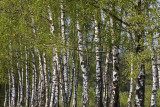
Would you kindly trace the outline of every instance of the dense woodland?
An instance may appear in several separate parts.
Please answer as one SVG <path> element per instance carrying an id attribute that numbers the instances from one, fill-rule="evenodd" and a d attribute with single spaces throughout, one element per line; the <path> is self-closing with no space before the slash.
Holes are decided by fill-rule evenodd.
<path id="1" fill-rule="evenodd" d="M 160 4 L 158 0 L 0 0 L 0 107 L 82 107 L 154 107 L 160 107 L 160 93 L 159 89 L 160 83 Z"/>

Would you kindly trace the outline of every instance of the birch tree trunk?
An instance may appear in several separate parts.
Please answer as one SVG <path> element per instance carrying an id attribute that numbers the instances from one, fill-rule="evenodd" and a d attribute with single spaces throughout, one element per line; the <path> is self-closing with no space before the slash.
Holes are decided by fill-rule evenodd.
<path id="1" fill-rule="evenodd" d="M 24 106 L 24 82 L 23 84 L 24 76 L 24 72 L 23 63 L 21 63 L 21 68 L 22 66 L 21 71 L 21 81 L 20 94 L 20 107 Z M 23 59 L 22 56 L 22 50 L 21 53 L 21 61 Z"/>
<path id="2" fill-rule="evenodd" d="M 21 76 L 19 64 L 18 52 L 17 54 L 17 69 L 19 78 L 18 89 L 18 94 L 17 98 L 18 96 L 17 101 L 17 106 L 19 107 L 20 105 L 20 95 L 21 91 L 20 93 L 21 90 L 20 90 L 22 86 L 21 83 L 22 83 L 21 78 Z"/>
<path id="3" fill-rule="evenodd" d="M 88 77 L 88 73 L 86 63 L 84 58 L 83 47 L 83 38 L 79 24 L 79 21 L 77 21 L 77 25 L 78 35 L 78 43 L 79 55 L 81 68 L 82 72 L 83 84 L 82 99 L 82 106 L 85 107 L 89 107 L 89 88 Z"/>
<path id="4" fill-rule="evenodd" d="M 11 101 L 11 107 L 15 107 L 16 105 L 16 101 L 15 103 L 16 98 L 16 94 L 15 85 L 15 77 L 13 69 L 13 66 L 11 69 L 11 74 L 12 84 L 12 88 Z"/>
<path id="5" fill-rule="evenodd" d="M 59 81 L 57 67 L 57 56 L 56 58 L 57 52 L 56 54 L 57 48 L 56 50 L 55 46 L 53 46 L 53 57 L 52 61 L 53 65 L 53 73 L 52 77 L 53 75 L 52 82 L 51 96 L 50 101 L 50 107 L 58 107 L 59 105 L 59 85 L 58 87 Z M 55 30 L 54 28 L 52 16 L 51 11 L 49 6 L 48 5 L 48 9 L 50 24 L 50 30 L 51 34 L 53 34 Z"/>
<path id="6" fill-rule="evenodd" d="M 77 107 L 77 96 L 78 82 L 79 68 L 79 66 L 78 66 L 77 65 L 77 70 L 76 72 L 75 65 L 75 58 L 73 54 L 73 52 L 71 53 L 72 57 L 72 61 L 73 69 L 75 69 L 74 74 L 74 87 L 73 100 L 72 107 Z M 78 64 L 79 65 L 79 62 Z"/>
<path id="7" fill-rule="evenodd" d="M 36 69 L 36 65 L 34 64 L 36 64 L 35 60 L 35 56 L 33 52 L 33 48 L 31 51 L 32 57 L 32 62 L 33 60 L 32 66 L 33 70 L 32 68 L 32 88 L 31 101 L 31 107 L 35 107 L 35 104 L 33 104 L 37 101 L 35 100 L 37 96 L 36 93 L 36 88 L 35 77 L 36 79 L 35 75 Z"/>
<path id="8" fill-rule="evenodd" d="M 158 71 L 158 75 L 159 85 L 158 83 L 160 89 L 160 36 L 158 39 L 158 47 L 157 60 L 157 65 Z"/>
<path id="9" fill-rule="evenodd" d="M 76 71 L 75 67 L 75 63 L 73 53 L 73 51 L 71 52 L 72 56 L 72 66 L 71 79 L 70 90 L 68 100 L 68 106 L 70 106 L 71 100 L 72 98 L 73 88 L 74 74 L 76 72 L 75 69 Z"/>
<path id="10" fill-rule="evenodd" d="M 44 74 L 42 64 L 41 54 L 40 51 L 38 51 L 39 63 L 40 77 L 40 81 L 39 79 L 40 83 L 39 81 L 40 85 L 39 83 L 40 87 L 40 95 L 39 99 L 40 97 L 39 102 L 39 107 L 44 107 L 45 106 L 44 99 L 45 98 L 44 95 L 45 91 L 45 87 L 43 86 L 45 86 L 44 79 Z"/>
<path id="11" fill-rule="evenodd" d="M 138 107 L 144 107 L 145 97 L 145 65 L 142 61 L 142 64 L 139 65 L 138 70 L 139 71 L 136 84 L 136 89 L 135 102 L 135 106 Z M 139 31 L 139 29 L 137 29 L 136 36 L 136 40 L 137 44 L 136 51 L 137 56 L 139 57 L 139 54 L 144 50 L 142 44 L 143 38 L 144 36 L 143 31 Z M 141 9 L 142 1 L 143 0 L 136 0 L 137 10 L 138 15 L 141 15 L 142 13 Z"/>
<path id="12" fill-rule="evenodd" d="M 104 107 L 108 107 L 109 101 L 108 103 L 109 98 L 109 94 L 108 96 L 109 92 L 108 94 L 109 88 L 109 77 L 108 79 L 109 75 L 109 72 L 108 74 L 109 70 L 109 59 L 110 53 L 108 52 L 107 51 L 106 56 L 105 67 L 105 71 L 103 75 L 103 82 L 104 88 L 103 101 L 103 105 Z"/>
<path id="13" fill-rule="evenodd" d="M 25 53 L 26 61 L 25 62 L 26 66 L 25 64 L 26 68 L 26 107 L 29 107 L 29 88 L 30 90 L 29 81 L 29 77 L 28 64 L 28 59 L 29 59 L 28 55 L 29 57 L 26 45 L 25 47 Z"/>
<path id="14" fill-rule="evenodd" d="M 7 87 L 5 83 L 5 96 L 4 103 L 4 107 L 8 106 L 7 105 L 7 93 L 8 95 L 7 91 Z"/>
<path id="15" fill-rule="evenodd" d="M 10 40 L 9 48 L 10 54 L 9 52 L 10 56 L 11 61 L 10 59 L 11 71 L 11 107 L 15 107 L 16 105 L 16 95 L 15 82 L 15 76 L 13 68 L 13 56 L 12 49 L 11 45 L 12 45 Z"/>
<path id="16" fill-rule="evenodd" d="M 43 65 L 44 72 L 45 82 L 45 107 L 48 107 L 49 99 L 48 100 L 49 96 L 49 94 L 48 91 L 49 93 L 48 86 L 48 78 L 47 73 L 48 75 L 47 71 L 46 58 L 46 56 L 44 52 L 43 54 L 43 58 L 44 64 L 43 62 L 44 67 Z"/>
<path id="17" fill-rule="evenodd" d="M 95 36 L 96 50 L 96 94 L 95 103 L 95 107 L 103 107 L 102 98 L 102 85 L 103 87 L 102 80 L 102 71 L 101 64 L 101 60 L 100 49 L 101 51 L 100 40 L 101 42 L 99 35 L 99 27 L 97 26 L 99 26 L 97 21 L 95 18 L 95 24 L 94 22 L 95 26 Z"/>
<path id="18" fill-rule="evenodd" d="M 18 82 L 18 86 L 17 97 L 17 106 L 15 107 L 20 107 L 20 101 L 19 103 L 20 99 L 20 84 Z"/>
<path id="19" fill-rule="evenodd" d="M 132 75 L 133 75 L 133 64 L 131 60 L 131 73 L 130 86 L 129 97 L 128 98 L 127 107 L 131 107 L 131 102 L 133 91 L 133 87 L 134 83 Z M 134 58 L 132 56 L 131 54 L 131 58 Z"/>
<path id="20" fill-rule="evenodd" d="M 8 91 L 9 89 L 8 98 L 9 96 L 8 100 L 9 99 L 8 103 L 10 104 L 8 104 L 9 106 L 10 107 L 11 107 L 11 76 L 9 68 L 8 70 L 8 75 L 9 83 L 9 87 Z"/>
<path id="21" fill-rule="evenodd" d="M 114 46 L 112 51 L 113 55 L 113 71 L 112 78 L 113 76 L 112 89 L 111 98 L 109 107 L 119 107 L 120 106 L 119 103 L 119 72 L 118 74 L 119 70 L 119 63 L 118 54 L 119 56 L 118 47 L 116 46 Z"/>
<path id="22" fill-rule="evenodd" d="M 58 79 L 57 65 L 55 52 L 55 48 L 53 48 L 53 57 L 52 61 L 53 67 L 52 82 L 51 96 L 50 101 L 50 107 L 53 107 L 58 104 L 55 103 L 57 103 L 56 99 L 57 101 L 57 97 L 54 95 L 58 92 L 55 91 L 57 91 Z"/>
<path id="23" fill-rule="evenodd" d="M 63 57 L 64 69 L 63 74 L 64 72 L 64 84 L 65 92 L 64 96 L 62 95 L 63 96 L 61 97 L 66 97 L 61 99 L 65 100 L 67 100 L 65 101 L 63 101 L 67 103 L 68 99 L 67 101 L 68 98 L 69 92 L 69 78 L 68 73 L 69 75 L 67 60 L 67 52 L 65 48 L 63 50 Z M 63 41 L 63 45 L 66 46 L 66 42 L 65 29 L 65 13 L 64 9 L 63 0 L 61 0 L 61 34 Z"/>
<path id="24" fill-rule="evenodd" d="M 113 64 L 112 79 L 112 89 L 110 98 L 110 102 L 109 107 L 118 107 L 120 106 L 119 97 L 119 53 L 118 49 L 119 51 L 119 46 L 116 44 L 115 43 L 112 48 L 112 53 L 113 61 L 112 65 Z M 111 29 L 112 40 L 114 44 L 116 40 L 117 40 L 118 35 L 119 34 L 115 32 L 116 25 L 115 23 L 115 19 L 114 21 L 111 17 L 110 19 L 110 23 Z M 113 4 L 113 11 L 115 11 L 114 7 L 115 8 Z"/>
<path id="25" fill-rule="evenodd" d="M 153 50 L 151 51 L 153 51 L 152 55 L 151 59 L 152 57 L 152 75 L 153 79 L 152 88 L 151 103 L 150 107 L 156 107 L 156 98 L 158 86 L 158 71 L 156 63 L 155 52 L 154 46 L 153 45 Z"/>

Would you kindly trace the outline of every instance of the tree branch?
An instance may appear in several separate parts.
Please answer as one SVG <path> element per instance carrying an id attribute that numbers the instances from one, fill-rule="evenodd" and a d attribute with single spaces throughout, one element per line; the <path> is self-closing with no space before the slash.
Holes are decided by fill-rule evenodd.
<path id="1" fill-rule="evenodd" d="M 130 26 L 130 24 L 126 22 L 125 22 L 121 19 L 114 15 L 109 9 L 103 8 L 102 9 L 103 11 L 107 13 L 113 18 L 122 23 L 128 26 Z M 100 8 L 98 5 L 92 4 L 90 4 L 96 8 Z"/>

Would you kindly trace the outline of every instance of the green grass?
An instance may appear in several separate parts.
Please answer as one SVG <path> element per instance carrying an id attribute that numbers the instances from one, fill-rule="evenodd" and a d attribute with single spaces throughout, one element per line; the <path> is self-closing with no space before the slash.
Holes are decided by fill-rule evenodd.
<path id="1" fill-rule="evenodd" d="M 151 97 L 152 89 L 152 85 L 146 85 L 145 90 L 145 107 L 149 107 L 151 102 Z M 120 103 L 121 107 L 126 107 L 128 96 L 129 93 L 127 92 L 120 92 Z M 157 96 L 156 95 L 157 101 L 157 107 L 160 107 L 160 100 L 159 102 L 160 96 L 160 89 L 158 89 Z M 135 98 L 133 94 L 132 101 L 132 105 L 134 102 L 134 98 Z"/>
<path id="2" fill-rule="evenodd" d="M 149 107 L 151 102 L 152 85 L 146 85 L 145 90 L 145 107 Z M 129 95 L 128 91 L 124 91 L 126 92 L 120 92 L 120 107 L 126 107 L 127 102 L 128 98 L 128 93 Z M 90 101 L 89 105 L 91 105 L 88 107 L 94 107 L 95 103 L 95 89 L 91 88 L 90 87 L 89 94 L 90 98 L 89 101 Z M 79 85 L 78 89 L 77 98 L 77 103 L 78 107 L 81 107 L 82 105 L 81 101 L 82 93 L 82 86 Z M 157 97 L 157 107 L 160 107 L 160 100 L 159 102 L 160 96 L 160 89 L 158 89 L 157 95 L 156 99 Z M 134 103 L 134 99 L 135 97 L 133 94 L 132 100 L 132 104 Z"/>

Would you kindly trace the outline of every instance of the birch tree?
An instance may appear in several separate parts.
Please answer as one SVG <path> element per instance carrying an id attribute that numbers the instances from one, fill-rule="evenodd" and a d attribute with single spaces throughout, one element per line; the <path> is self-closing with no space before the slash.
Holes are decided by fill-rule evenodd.
<path id="1" fill-rule="evenodd" d="M 86 63 L 84 58 L 83 47 L 83 35 L 80 28 L 79 22 L 77 19 L 77 23 L 78 37 L 78 45 L 79 55 L 81 68 L 83 80 L 83 85 L 82 100 L 82 106 L 84 107 L 88 107 L 89 105 L 89 90 L 88 75 L 87 66 L 85 65 Z"/>
<path id="2" fill-rule="evenodd" d="M 144 107 L 145 93 L 144 95 L 145 91 L 145 66 L 143 62 L 141 63 L 143 64 L 139 65 L 138 70 L 139 71 L 138 74 L 136 85 L 136 89 L 135 102 L 135 106 L 138 107 Z M 140 42 L 143 41 L 144 34 L 142 28 L 141 31 L 136 32 L 136 41 L 138 45 L 136 47 L 136 53 L 138 57 L 140 53 L 144 50 L 143 48 L 143 44 Z M 136 0 L 136 2 L 137 10 L 136 10 L 138 15 L 141 15 L 142 10 L 141 12 L 142 1 L 140 0 Z M 141 26 L 140 24 L 139 26 Z"/>
<path id="3" fill-rule="evenodd" d="M 131 74 L 130 85 L 129 95 L 127 103 L 127 107 L 131 107 L 131 102 L 132 98 L 133 94 L 132 96 L 133 92 L 133 87 L 134 83 L 133 76 L 133 60 L 132 62 L 133 58 L 133 54 L 131 54 L 131 72 L 130 76 Z"/>
<path id="4" fill-rule="evenodd" d="M 98 23 L 96 19 L 95 20 L 94 22 L 95 26 L 95 36 L 96 50 L 96 97 L 95 106 L 98 107 L 102 107 L 103 106 L 102 99 L 102 90 L 103 92 L 102 88 L 103 84 L 102 86 L 102 75 L 101 60 L 101 53 L 100 52 L 101 48 L 100 43 L 101 39 L 100 41 L 99 28 L 100 30 Z"/>
<path id="5" fill-rule="evenodd" d="M 155 55 L 155 51 L 154 46 L 153 44 L 152 50 L 153 52 L 151 57 L 152 61 L 152 79 L 153 77 L 152 81 L 153 79 L 152 88 L 152 92 L 151 99 L 151 103 L 150 107 L 156 107 L 156 98 L 158 86 L 158 71 L 156 63 Z"/>

